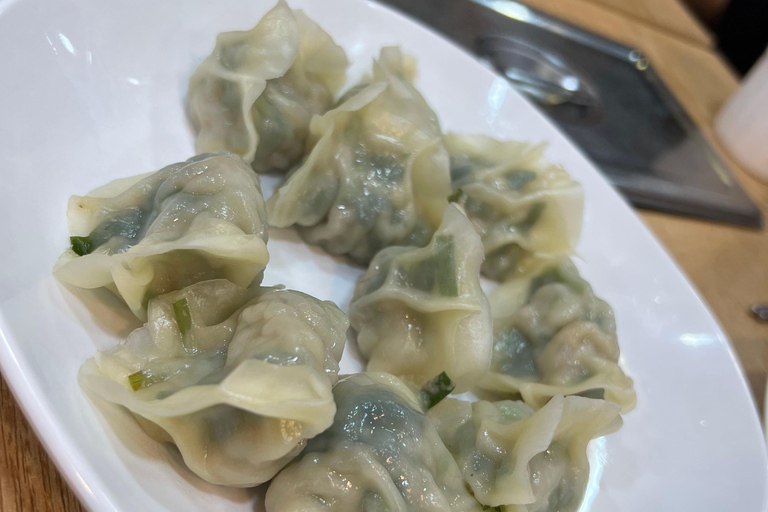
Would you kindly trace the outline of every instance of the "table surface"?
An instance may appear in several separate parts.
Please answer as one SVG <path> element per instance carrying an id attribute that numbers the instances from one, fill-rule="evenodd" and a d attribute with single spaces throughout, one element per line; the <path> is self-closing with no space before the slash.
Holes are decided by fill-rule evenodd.
<path id="1" fill-rule="evenodd" d="M 643 51 L 708 139 L 718 148 L 711 127 L 717 111 L 738 86 L 738 80 L 730 69 L 712 49 L 712 38 L 677 0 L 522 0 L 531 6 Z M 729 336 L 742 362 L 758 404 L 764 400 L 768 363 L 768 323 L 759 324 L 749 313 L 749 306 L 768 300 L 768 230 L 757 231 L 641 210 L 640 215 L 697 287 Z M 0 433 L 2 437 L 2 458 L 0 462 L 0 512 L 79 512 L 83 509 L 50 460 L 17 405 L 4 380 L 0 380 Z M 736 176 L 764 214 L 768 217 L 768 185 L 759 182 L 741 170 L 722 150 L 721 155 L 732 168 Z"/>
<path id="2" fill-rule="evenodd" d="M 675 0 L 588 0 L 609 11 L 613 10 L 628 18 L 641 22 L 646 25 L 656 27 L 684 39 L 690 43 L 711 47 L 714 45 L 714 38 L 690 13 L 684 4 Z"/>

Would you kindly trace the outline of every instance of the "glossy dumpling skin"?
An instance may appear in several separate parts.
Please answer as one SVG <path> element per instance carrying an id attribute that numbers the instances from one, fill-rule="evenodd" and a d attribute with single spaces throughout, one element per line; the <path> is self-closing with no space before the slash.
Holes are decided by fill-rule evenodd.
<path id="1" fill-rule="evenodd" d="M 251 487 L 269 480 L 305 446 L 307 440 L 330 427 L 336 410 L 332 394 L 348 326 L 347 318 L 333 303 L 321 301 L 298 292 L 271 288 L 241 288 L 225 280 L 211 280 L 150 300 L 148 324 L 132 333 L 125 342 L 88 360 L 81 368 L 79 378 L 82 386 L 96 396 L 129 409 L 149 435 L 159 441 L 175 443 L 188 467 L 200 477 L 211 483 L 237 487 Z"/>
<path id="2" fill-rule="evenodd" d="M 258 177 L 238 156 L 228 153 L 198 155 L 186 161 L 170 165 L 154 173 L 117 180 L 84 196 L 71 196 L 67 214 L 73 245 L 60 258 L 53 271 L 56 277 L 66 283 L 83 288 L 107 287 L 119 295 L 139 318 L 146 319 L 147 302 L 150 298 L 208 279 L 225 278 L 240 286 L 247 286 L 259 278 L 269 259 L 266 244 L 268 238 L 266 211 Z"/>
<path id="3" fill-rule="evenodd" d="M 413 512 L 478 512 L 482 509 L 467 491 L 458 467 L 431 424 L 424 415 L 415 397 L 403 383 L 391 375 L 378 373 L 363 373 L 343 378 L 333 390 L 338 409 L 332 427 L 310 442 L 300 458 L 293 462 L 272 481 L 266 495 L 266 511 L 271 512 L 358 512 L 362 511 Z"/>
<path id="4" fill-rule="evenodd" d="M 590 440 L 617 431 L 622 425 L 619 406 L 603 400 L 556 395 L 541 409 L 535 412 L 522 402 L 506 401 L 493 402 L 481 401 L 471 403 L 450 398 L 444 400 L 430 410 L 428 416 L 434 423 L 442 439 L 455 458 L 476 499 L 487 507 L 498 507 L 505 512 L 577 512 L 583 500 L 589 478 L 589 464 L 587 456 L 587 446 Z"/>
<path id="5" fill-rule="evenodd" d="M 488 301 L 480 286 L 479 273 L 483 252 L 479 237 L 466 217 L 456 205 L 448 205 L 445 210 L 443 221 L 427 247 L 390 247 L 378 253 L 365 274 L 358 281 L 350 308 L 350 322 L 357 334 L 357 343 L 370 371 L 383 371 L 399 376 L 409 384 L 419 387 L 445 370 L 460 392 L 466 390 L 489 368 L 492 342 L 492 327 Z"/>
<path id="6" fill-rule="evenodd" d="M 343 49 L 334 43 L 330 36 L 300 10 L 292 10 L 281 0 L 251 30 L 219 33 L 213 53 L 202 62 L 190 80 L 188 96 L 190 114 L 197 131 L 196 150 L 200 152 L 227 150 L 238 154 L 259 172 L 288 170 L 302 156 L 311 118 L 333 107 L 334 97 L 346 79 L 347 58 Z"/>
<path id="7" fill-rule="evenodd" d="M 440 129 L 436 116 L 411 82 L 416 71 L 413 59 L 394 47 L 382 48 L 380 58 L 375 61 L 372 74 L 346 94 L 337 108 L 311 121 L 307 156 L 267 202 L 271 225 L 278 227 L 298 226 L 301 234 L 308 243 L 319 245 L 331 254 L 344 255 L 361 264 L 367 264 L 379 249 L 394 245 L 425 245 L 440 222 L 450 191 L 448 156 L 442 145 Z"/>
<path id="8" fill-rule="evenodd" d="M 483 274 L 493 279 L 502 280 L 524 274 L 541 260 L 572 254 L 580 237 L 583 213 L 583 190 L 560 166 L 547 163 L 542 156 L 544 147 L 515 141 L 499 141 L 483 135 L 469 135 L 447 134 L 443 141 L 450 155 L 452 183 L 457 199 L 463 206 L 482 238 L 485 251 Z"/>
<path id="9" fill-rule="evenodd" d="M 504 393 L 520 394 L 526 403 L 535 408 L 541 407 L 554 395 L 584 394 L 605 399 L 617 403 L 625 413 L 635 407 L 636 397 L 632 380 L 623 372 L 618 363 L 620 353 L 613 310 L 607 303 L 596 297 L 589 284 L 581 278 L 574 264 L 567 257 L 543 268 L 532 277 L 515 279 L 499 286 L 489 297 L 493 316 L 494 340 L 491 370 L 481 382 L 479 387 Z"/>

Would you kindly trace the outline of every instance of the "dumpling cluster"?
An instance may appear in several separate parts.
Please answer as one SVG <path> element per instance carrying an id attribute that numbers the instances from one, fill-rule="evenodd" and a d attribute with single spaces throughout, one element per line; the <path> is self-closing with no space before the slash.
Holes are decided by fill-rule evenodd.
<path id="1" fill-rule="evenodd" d="M 267 202 L 271 225 L 280 228 L 296 225 L 304 239 L 309 243 L 322 246 L 328 253 L 347 256 L 356 262 L 367 264 L 380 249 L 395 245 L 424 246 L 440 224 L 450 191 L 448 155 L 442 145 L 440 128 L 435 114 L 412 84 L 415 68 L 412 58 L 402 54 L 398 47 L 383 48 L 370 76 L 348 92 L 334 110 L 311 120 L 307 156 Z"/>
<path id="2" fill-rule="evenodd" d="M 499 141 L 483 135 L 468 135 L 446 134 L 444 143 L 450 155 L 452 183 L 457 201 L 464 206 L 468 216 L 481 236 L 485 252 L 482 272 L 491 279 L 503 280 L 528 272 L 545 260 L 572 254 L 579 239 L 582 224 L 583 194 L 581 187 L 560 166 L 547 163 L 542 157 L 543 147 L 515 141 Z"/>
<path id="3" fill-rule="evenodd" d="M 343 49 L 334 43 L 330 36 L 300 10 L 291 10 L 283 0 L 279 1 L 252 30 L 220 33 L 213 53 L 202 62 L 190 80 L 188 93 L 189 111 L 197 130 L 196 148 L 198 152 L 226 150 L 238 154 L 257 171 L 286 171 L 303 155 L 310 119 L 315 115 L 324 113 L 333 106 L 334 97 L 346 79 L 347 58 Z"/>
<path id="4" fill-rule="evenodd" d="M 69 202 L 67 217 L 71 233 L 71 247 L 57 261 L 54 273 L 61 281 L 82 288 L 110 288 L 121 297 L 136 315 L 145 320 L 148 301 L 158 295 L 177 290 L 203 280 L 225 278 L 241 286 L 248 286 L 259 279 L 269 259 L 266 244 L 268 238 L 266 212 L 259 179 L 239 157 L 226 153 L 199 155 L 186 161 L 170 165 L 154 173 L 114 181 L 83 196 L 73 196 Z"/>
<path id="5" fill-rule="evenodd" d="M 632 380 L 624 374 L 618 363 L 620 354 L 613 311 L 607 303 L 596 297 L 589 284 L 579 276 L 577 269 L 568 258 L 563 258 L 530 277 L 516 279 L 502 285 L 490 295 L 494 329 L 493 357 L 490 371 L 479 385 L 483 388 L 503 393 L 520 394 L 526 402 L 535 407 L 543 407 L 552 396 L 578 394 L 601 397 L 619 404 L 624 412 L 631 410 L 636 401 Z"/>
<path id="6" fill-rule="evenodd" d="M 436 116 L 414 85 L 415 61 L 395 47 L 383 48 L 370 74 L 335 102 L 346 75 L 346 54 L 319 26 L 281 0 L 251 31 L 220 33 L 214 53 L 204 60 L 190 80 L 188 99 L 199 151 L 227 151 L 203 154 L 146 175 L 116 181 L 69 202 L 71 245 L 53 269 L 58 279 L 78 287 L 112 289 L 146 324 L 113 349 L 99 352 L 81 366 L 79 381 L 91 394 L 126 408 L 153 439 L 175 444 L 189 469 L 210 483 L 247 488 L 272 480 L 266 495 L 267 512 L 483 512 L 576 512 L 583 501 L 589 474 L 587 446 L 592 439 L 616 431 L 636 400 L 631 379 L 622 372 L 613 311 L 596 296 L 570 260 L 581 231 L 582 188 L 557 166 L 544 162 L 541 147 L 477 135 L 443 135 Z M 337 306 L 296 291 L 259 286 L 267 261 L 267 226 L 296 227 L 306 242 L 370 267 L 357 283 L 347 317 Z M 339 379 L 338 372 L 350 322 L 368 371 Z M 256 171 L 290 171 L 266 205 Z M 446 395 L 478 390 L 524 401 L 459 401 Z M 480 273 L 503 282 L 488 298 L 481 287 Z"/>
<path id="7" fill-rule="evenodd" d="M 112 350 L 97 353 L 80 370 L 80 382 L 88 390 L 106 400 L 122 405 L 134 414 L 144 429 L 157 440 L 176 444 L 187 466 L 202 478 L 212 483 L 247 488 L 267 481 L 300 452 L 307 440 L 331 426 L 336 409 L 330 388 L 337 381 L 338 367 L 346 339 L 347 318 L 334 304 L 317 300 L 299 292 L 269 288 L 244 289 L 225 280 L 208 280 L 149 301 L 149 322 Z"/>
<path id="8" fill-rule="evenodd" d="M 488 301 L 480 286 L 479 273 L 482 260 L 482 247 L 479 237 L 463 213 L 454 205 L 448 205 L 442 223 L 427 247 L 390 247 L 378 252 L 368 270 L 358 281 L 350 308 L 351 325 L 357 333 L 357 343 L 370 371 L 384 371 L 398 376 L 418 387 L 444 371 L 458 387 L 458 391 L 467 390 L 475 380 L 488 370 L 491 354 L 492 328 Z"/>
<path id="9" fill-rule="evenodd" d="M 527 512 L 575 512 L 579 510 L 587 487 L 589 472 L 587 446 L 590 440 L 617 431 L 622 425 L 619 407 L 608 401 L 556 395 L 541 409 L 535 412 L 522 402 L 506 401 L 495 402 L 479 401 L 472 403 L 448 398 L 429 411 L 428 417 L 433 421 L 441 438 L 452 453 L 475 497 L 485 508 L 502 507 L 497 510 Z"/>
<path id="10" fill-rule="evenodd" d="M 456 512 L 479 512 L 483 509 L 468 492 L 459 469 L 434 427 L 424 415 L 415 395 L 395 377 L 382 373 L 363 373 L 342 379 L 333 390 L 337 411 L 332 427 L 311 441 L 301 456 L 278 475 L 269 486 L 266 497 L 266 512 L 344 512 L 377 511 L 421 512 L 433 511 Z"/>

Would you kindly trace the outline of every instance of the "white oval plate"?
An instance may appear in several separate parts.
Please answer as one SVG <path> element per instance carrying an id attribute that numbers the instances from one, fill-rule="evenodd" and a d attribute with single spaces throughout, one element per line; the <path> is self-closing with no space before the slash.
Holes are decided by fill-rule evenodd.
<path id="1" fill-rule="evenodd" d="M 0 273 L 0 362 L 5 376 L 39 436 L 77 494 L 91 511 L 247 511 L 263 490 L 234 490 L 205 485 L 183 468 L 170 450 L 149 440 L 125 414 L 113 408 L 94 405 L 76 385 L 77 367 L 97 349 L 111 346 L 137 324 L 108 292 L 85 292 L 62 287 L 51 275 L 51 267 L 68 242 L 64 211 L 69 194 L 85 192 L 115 178 L 150 171 L 193 155 L 193 139 L 185 119 L 183 103 L 188 76 L 213 46 L 217 32 L 250 28 L 272 4 L 272 0 L 189 0 L 182 2 L 95 0 L 0 0 L 0 151 L 3 263 Z M 596 512 L 673 510 L 750 512 L 763 510 L 766 500 L 766 451 L 755 408 L 738 363 L 721 329 L 679 270 L 630 209 L 575 147 L 502 79 L 437 35 L 380 5 L 359 0 L 291 0 L 291 5 L 303 8 L 346 49 L 353 64 L 351 81 L 367 69 L 381 45 L 399 44 L 417 57 L 420 68 L 419 86 L 440 117 L 444 129 L 550 142 L 548 157 L 563 164 L 586 190 L 586 220 L 577 263 L 585 276 L 617 312 L 624 367 L 637 382 L 638 406 L 619 433 L 608 437 L 602 486 L 592 508 Z M 353 283 L 362 271 L 301 243 L 291 230 L 272 232 L 266 283 L 283 283 L 348 308 Z M 356 369 L 354 358 L 346 358 L 344 370 Z M 276 179 L 266 179 L 264 188 L 270 192 Z"/>

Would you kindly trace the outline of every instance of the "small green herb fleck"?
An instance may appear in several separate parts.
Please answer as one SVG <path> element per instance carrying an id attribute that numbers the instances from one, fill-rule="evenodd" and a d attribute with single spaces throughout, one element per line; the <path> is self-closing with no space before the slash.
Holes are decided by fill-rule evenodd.
<path id="1" fill-rule="evenodd" d="M 70 237 L 71 246 L 73 251 L 80 256 L 83 256 L 91 253 L 94 249 L 93 244 L 91 240 L 88 236 L 83 237 L 77 236 Z"/>
<path id="2" fill-rule="evenodd" d="M 154 375 L 151 370 L 147 369 L 134 373 L 128 376 L 128 380 L 134 392 L 140 389 L 148 387 L 156 383 L 165 381 L 168 378 L 161 375 Z"/>
<path id="3" fill-rule="evenodd" d="M 535 180 L 537 176 L 535 172 L 527 170 L 515 170 L 505 175 L 505 178 L 512 189 L 518 191 L 524 188 L 529 183 Z"/>
<path id="4" fill-rule="evenodd" d="M 490 510 L 494 511 L 501 512 L 501 506 L 492 507 L 485 505 L 483 505 L 482 508 L 483 511 Z"/>
<path id="5" fill-rule="evenodd" d="M 186 297 L 177 301 L 172 304 L 177 323 L 182 336 L 185 336 L 186 334 L 192 327 L 191 314 Z"/>
<path id="6" fill-rule="evenodd" d="M 457 188 L 448 198 L 449 203 L 456 203 L 460 201 L 464 194 L 461 188 Z"/>
<path id="7" fill-rule="evenodd" d="M 446 372 L 443 371 L 438 375 L 425 384 L 420 393 L 422 401 L 428 411 L 429 410 L 436 405 L 452 392 L 455 387 L 455 385 Z"/>

